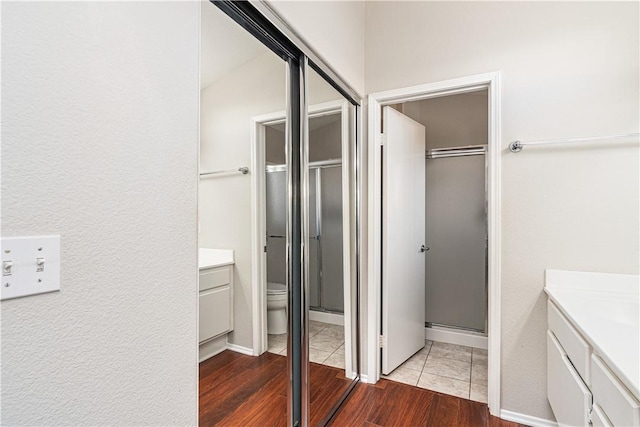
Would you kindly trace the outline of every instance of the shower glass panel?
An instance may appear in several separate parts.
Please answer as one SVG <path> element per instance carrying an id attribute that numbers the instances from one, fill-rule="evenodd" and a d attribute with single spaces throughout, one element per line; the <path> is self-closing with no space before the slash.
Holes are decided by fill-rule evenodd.
<path id="1" fill-rule="evenodd" d="M 430 248 L 426 254 L 426 287 L 425 314 L 427 323 L 482 332 L 486 332 L 487 306 L 487 238 L 485 178 L 486 174 L 485 155 L 467 156 L 426 159 L 426 246 Z"/>
<path id="2" fill-rule="evenodd" d="M 309 239 L 308 243 L 309 247 L 309 303 L 311 307 L 318 307 L 321 303 L 320 289 L 321 273 L 320 246 L 321 245 L 320 236 L 320 227 L 319 222 L 320 218 L 317 212 L 319 205 L 318 196 L 319 192 L 317 191 L 319 183 L 317 169 L 311 169 L 309 172 Z"/>
<path id="3" fill-rule="evenodd" d="M 321 250 L 322 272 L 321 285 L 321 308 L 325 310 L 342 313 L 344 309 L 344 291 L 343 246 L 342 169 L 340 165 L 321 167 L 320 172 L 320 189 L 322 237 Z"/>
<path id="4" fill-rule="evenodd" d="M 271 169 L 267 168 L 266 181 L 266 220 L 267 242 L 267 282 L 285 284 L 286 280 L 286 206 L 287 201 L 286 196 L 286 171 L 283 167 Z"/>
<path id="5" fill-rule="evenodd" d="M 343 285 L 342 214 L 341 167 L 339 163 L 331 166 L 312 166 L 309 170 L 309 210 L 309 299 L 311 309 L 342 313 L 344 301 L 343 293 L 344 289 Z"/>

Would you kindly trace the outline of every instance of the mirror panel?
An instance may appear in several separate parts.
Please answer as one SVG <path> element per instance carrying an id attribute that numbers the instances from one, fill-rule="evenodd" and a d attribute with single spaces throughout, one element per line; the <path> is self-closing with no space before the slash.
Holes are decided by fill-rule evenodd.
<path id="1" fill-rule="evenodd" d="M 238 425 L 284 425 L 287 421 L 287 399 L 286 386 L 288 377 L 286 353 L 287 306 L 285 238 L 267 238 L 268 234 L 284 237 L 288 199 L 286 191 L 287 177 L 283 171 L 265 177 L 266 160 L 276 156 L 281 164 L 285 164 L 284 145 L 286 124 L 288 63 L 274 53 L 212 3 L 201 2 L 201 65 L 199 227 L 200 266 L 199 327 L 200 372 L 199 387 L 199 422 L 203 425 L 223 424 Z M 280 130 L 252 126 L 257 117 L 279 112 Z M 258 215 L 261 209 L 253 209 L 266 200 L 263 216 Z M 263 232 L 257 235 L 255 224 L 261 222 Z M 267 329 L 273 331 L 273 340 L 267 340 Z M 265 144 L 276 139 L 282 140 L 277 143 Z M 267 394 L 269 405 L 264 405 Z M 247 173 L 239 172 L 246 167 Z"/>
<path id="2" fill-rule="evenodd" d="M 320 75 L 310 66 L 307 73 L 307 121 L 308 225 L 308 281 L 306 285 L 309 304 L 308 319 L 309 353 L 310 425 L 317 425 L 325 421 L 356 377 L 355 350 L 356 346 L 355 321 L 356 316 L 355 243 L 355 171 L 353 167 L 355 140 L 354 107 Z"/>

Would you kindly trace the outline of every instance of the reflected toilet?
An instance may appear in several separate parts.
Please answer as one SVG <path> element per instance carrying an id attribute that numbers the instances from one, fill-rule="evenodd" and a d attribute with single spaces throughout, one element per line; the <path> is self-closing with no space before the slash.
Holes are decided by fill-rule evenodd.
<path id="1" fill-rule="evenodd" d="M 280 283 L 268 282 L 267 285 L 267 333 L 273 335 L 279 335 L 287 332 L 287 292 L 286 285 Z"/>

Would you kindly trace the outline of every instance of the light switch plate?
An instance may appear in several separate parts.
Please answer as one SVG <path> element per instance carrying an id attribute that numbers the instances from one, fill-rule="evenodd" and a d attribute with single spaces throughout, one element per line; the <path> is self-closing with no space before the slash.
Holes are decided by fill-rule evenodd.
<path id="1" fill-rule="evenodd" d="M 1 253 L 3 269 L 2 279 L 0 286 L 2 300 L 56 291 L 60 291 L 60 235 L 47 236 L 10 237 L 1 239 Z M 5 270 L 5 266 L 10 267 Z"/>

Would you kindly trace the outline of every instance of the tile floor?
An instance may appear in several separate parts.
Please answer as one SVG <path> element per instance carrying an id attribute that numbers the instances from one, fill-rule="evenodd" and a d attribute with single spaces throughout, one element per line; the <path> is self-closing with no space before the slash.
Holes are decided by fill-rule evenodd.
<path id="1" fill-rule="evenodd" d="M 310 361 L 321 364 L 342 369 L 345 369 L 344 330 L 344 326 L 329 324 L 310 320 L 309 329 L 310 340 L 309 345 L 310 349 L 309 356 Z M 284 355 L 286 354 L 287 333 L 280 335 L 268 335 L 268 352 Z"/>
<path id="2" fill-rule="evenodd" d="M 437 342 L 427 341 L 425 347 L 388 375 L 383 377 L 391 380 L 416 386 L 438 392 L 485 403 L 487 402 L 487 351 L 481 349 Z"/>

